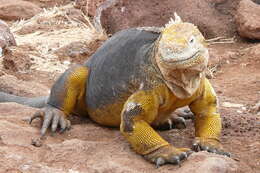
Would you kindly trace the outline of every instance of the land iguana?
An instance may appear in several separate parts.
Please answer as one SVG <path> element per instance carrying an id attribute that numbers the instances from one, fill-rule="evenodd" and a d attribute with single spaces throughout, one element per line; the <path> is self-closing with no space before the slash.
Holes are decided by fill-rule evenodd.
<path id="1" fill-rule="evenodd" d="M 102 125 L 114 127 L 120 127 L 120 131 L 131 146 L 134 151 L 142 156 L 149 161 L 154 163 L 158 166 L 168 163 L 174 164 L 178 164 L 187 157 L 192 151 L 188 148 L 177 148 L 170 144 L 165 140 L 154 130 L 168 122 L 170 114 L 176 109 L 184 106 L 188 106 L 195 117 L 195 139 L 192 147 L 195 151 L 204 150 L 210 152 L 229 156 L 229 152 L 224 152 L 220 142 L 221 124 L 221 118 L 218 111 L 216 94 L 209 81 L 205 76 L 209 56 L 204 37 L 195 25 L 186 22 L 182 22 L 181 18 L 175 14 L 175 20 L 171 19 L 158 33 L 148 29 L 133 28 L 120 31 L 115 34 L 104 43 L 83 65 L 79 65 L 72 67 L 63 73 L 53 86 L 47 102 L 42 109 L 36 112 L 31 118 L 30 122 L 37 118 L 43 118 L 43 123 L 41 129 L 41 135 L 44 135 L 49 127 L 54 132 L 60 127 L 64 131 L 70 128 L 70 124 L 68 117 L 74 113 L 88 116 L 94 121 Z M 27 101 L 27 104 L 33 104 Z"/>

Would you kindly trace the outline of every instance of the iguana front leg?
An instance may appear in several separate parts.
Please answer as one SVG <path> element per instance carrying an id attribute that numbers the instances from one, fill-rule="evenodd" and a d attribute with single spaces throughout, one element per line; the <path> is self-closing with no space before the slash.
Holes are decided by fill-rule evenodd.
<path id="1" fill-rule="evenodd" d="M 195 136 L 196 136 L 195 140 L 193 144 L 193 149 L 197 151 L 204 150 L 215 153 L 229 156 L 230 154 L 226 152 L 223 151 L 223 148 L 220 142 L 220 135 L 222 126 L 221 123 L 221 118 L 219 112 L 218 114 L 217 105 L 217 101 L 215 92 L 211 85 L 207 79 L 205 79 L 203 92 L 199 98 L 190 104 L 190 108 L 191 110 L 195 115 Z"/>
<path id="2" fill-rule="evenodd" d="M 126 138 L 130 144 L 133 149 L 138 153 L 142 155 L 149 161 L 154 163 L 158 166 L 162 165 L 166 163 L 178 164 L 181 160 L 187 157 L 189 153 L 189 149 L 182 149 L 176 148 L 171 145 L 160 136 L 150 125 L 155 119 L 157 115 L 159 106 L 159 99 L 157 95 L 151 91 L 138 91 L 138 92 L 129 97 L 129 98 L 125 104 L 121 114 L 121 124 L 120 129 L 122 133 Z"/>
<path id="3" fill-rule="evenodd" d="M 87 67 L 79 65 L 72 67 L 63 73 L 55 83 L 52 88 L 47 104 L 44 108 L 36 112 L 31 118 L 30 123 L 36 118 L 40 118 L 43 119 L 43 122 L 41 130 L 41 137 L 45 134 L 49 126 L 51 126 L 52 132 L 56 131 L 59 125 L 61 129 L 61 132 L 66 130 L 70 128 L 70 122 L 68 119 L 69 115 L 76 112 L 80 108 L 86 108 L 84 104 L 85 100 L 86 80 L 88 76 L 88 71 Z"/>

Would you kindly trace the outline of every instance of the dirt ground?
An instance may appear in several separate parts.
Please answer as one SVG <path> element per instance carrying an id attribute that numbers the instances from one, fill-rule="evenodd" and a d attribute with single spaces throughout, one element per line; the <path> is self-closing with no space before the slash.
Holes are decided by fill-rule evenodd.
<path id="1" fill-rule="evenodd" d="M 220 100 L 220 111 L 223 118 L 223 127 L 222 138 L 224 147 L 234 154 L 235 157 L 239 159 L 241 164 L 249 165 L 256 172 L 260 170 L 260 122 L 260 117 L 254 112 L 252 112 L 250 108 L 260 100 L 260 63 L 259 54 L 251 56 L 246 53 L 243 55 L 231 58 L 224 64 L 220 66 L 220 67 L 216 73 L 214 79 L 211 80 Z M 245 106 L 235 108 L 225 107 L 223 104 L 225 102 L 239 103 Z M 233 49 L 231 45 L 227 48 L 232 50 L 237 53 L 241 46 L 237 45 L 233 45 Z M 225 45 L 215 48 L 224 51 L 229 51 L 224 49 Z"/>
<path id="2" fill-rule="evenodd" d="M 68 132 L 53 136 L 49 134 L 42 147 L 38 148 L 31 145 L 31 140 L 39 135 L 40 124 L 37 121 L 30 126 L 27 121 L 30 116 L 34 113 L 36 109 L 11 103 L 0 103 L 0 155 L 5 156 L 0 158 L 0 171 L 9 172 L 61 172 L 65 169 L 69 172 L 78 172 L 73 170 L 93 172 L 115 172 L 115 170 L 121 170 L 117 172 L 170 172 L 175 171 L 184 172 L 184 168 L 192 161 L 196 163 L 204 157 L 203 155 L 195 155 L 189 160 L 180 167 L 168 165 L 160 168 L 156 170 L 153 164 L 148 163 L 131 151 L 127 143 L 117 129 L 102 127 L 85 118 L 79 117 L 72 118 L 73 129 Z M 213 44 L 209 47 L 211 57 L 210 62 L 210 68 L 213 72 L 213 78 L 210 79 L 218 95 L 220 112 L 222 116 L 223 128 L 221 139 L 225 149 L 232 153 L 232 159 L 236 162 L 239 167 L 237 172 L 260 172 L 260 115 L 253 108 L 260 100 L 260 46 L 259 42 L 254 42 L 238 39 L 239 40 L 229 44 Z M 98 39 L 91 43 L 88 38 L 87 56 L 85 51 L 79 56 L 68 56 L 64 59 L 57 58 L 51 59 L 52 65 L 58 67 L 62 63 L 62 70 L 57 71 L 55 70 L 49 71 L 44 69 L 32 68 L 22 71 L 4 68 L 1 65 L 0 76 L 0 91 L 3 91 L 23 96 L 28 96 L 47 95 L 51 86 L 61 73 L 68 66 L 64 66 L 64 61 L 71 60 L 73 63 L 82 62 L 82 57 L 88 56 L 101 44 L 102 40 Z M 160 134 L 171 143 L 178 147 L 190 147 L 194 136 L 193 122 L 189 120 L 187 129 L 179 130 L 161 131 Z M 19 45 L 28 45 L 29 40 L 25 40 L 25 35 L 21 35 L 17 32 L 15 35 Z M 26 53 L 30 53 L 36 56 L 42 56 L 33 50 L 35 45 L 31 45 L 26 48 Z M 39 32 L 38 36 L 43 33 L 48 32 L 45 36 L 52 37 L 54 34 L 45 30 Z M 32 57 L 20 56 L 23 58 L 31 59 Z M 42 57 L 45 61 L 48 57 Z M 46 89 L 40 92 L 39 89 Z M 53 41 L 53 45 L 58 44 Z M 74 39 L 70 42 L 74 43 Z"/>
<path id="3" fill-rule="evenodd" d="M 257 44 L 246 45 L 239 43 L 235 44 L 226 44 L 212 45 L 210 50 L 213 50 L 219 52 L 224 55 L 228 52 L 231 56 L 225 57 L 216 64 L 216 72 L 211 80 L 220 100 L 220 111 L 222 116 L 223 124 L 222 141 L 225 148 L 232 153 L 232 156 L 239 164 L 241 172 L 256 172 L 260 171 L 260 119 L 258 115 L 250 110 L 260 99 L 260 61 L 259 56 L 249 54 L 251 47 L 253 47 Z M 52 143 L 60 143 L 75 138 L 83 141 L 86 140 L 96 141 L 97 143 L 105 141 L 110 145 L 110 149 L 113 153 L 118 149 L 118 145 L 114 145 L 117 139 L 124 144 L 120 147 L 128 147 L 126 143 L 120 134 L 116 129 L 108 129 L 97 125 L 84 119 L 76 119 L 73 124 L 73 130 L 63 135 L 56 135 L 56 137 L 50 137 L 45 141 L 49 146 Z M 192 122 L 189 122 L 188 128 L 184 130 L 175 130 L 160 132 L 163 137 L 172 143 L 179 147 L 183 146 L 188 147 L 191 145 L 194 130 Z M 14 75 L 19 79 L 29 81 L 36 81 L 48 87 L 54 82 L 53 78 L 42 72 L 33 71 L 29 74 L 23 74 L 15 73 Z M 225 103 L 229 103 L 242 104 L 238 107 L 226 107 Z M 127 157 L 126 152 L 125 155 L 115 155 L 113 158 Z M 33 129 L 36 137 L 39 126 Z M 94 133 L 88 133 L 85 136 L 83 131 L 87 131 L 90 130 Z M 76 155 L 69 159 L 78 159 Z M 149 165 L 145 170 L 147 171 L 151 169 Z M 27 124 L 23 124 L 23 126 L 30 126 Z M 42 76 L 40 80 L 38 74 Z M 129 149 L 126 150 L 132 153 Z M 28 141 L 26 141 L 28 146 Z"/>

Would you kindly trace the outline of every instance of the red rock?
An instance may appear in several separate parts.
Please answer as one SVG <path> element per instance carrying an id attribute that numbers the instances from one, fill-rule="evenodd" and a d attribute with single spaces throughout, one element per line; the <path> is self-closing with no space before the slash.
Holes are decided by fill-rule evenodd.
<path id="1" fill-rule="evenodd" d="M 105 40 L 96 39 L 98 40 L 94 40 L 89 43 L 84 42 L 80 41 L 73 42 L 65 46 L 61 47 L 54 51 L 54 53 L 58 56 L 60 61 L 68 60 L 68 58 L 71 62 L 82 63 L 82 64 L 87 60 L 86 57 L 90 57 L 102 44 L 104 41 Z"/>
<path id="2" fill-rule="evenodd" d="M 188 159 L 188 161 L 183 163 L 182 166 L 177 172 L 182 173 L 218 173 L 222 172 L 235 173 L 238 171 L 238 166 L 237 162 L 227 157 L 214 154 L 210 154 L 206 152 L 199 152 L 191 155 Z"/>
<path id="3" fill-rule="evenodd" d="M 5 69 L 15 71 L 13 72 L 22 71 L 24 72 L 29 70 L 33 63 L 32 63 L 31 59 L 27 53 L 23 50 L 23 47 L 17 47 L 14 49 L 8 49 L 5 53 L 4 51 L 3 64 Z"/>
<path id="4" fill-rule="evenodd" d="M 256 44 L 258 45 L 253 46 L 248 49 L 249 53 L 247 54 L 252 57 L 260 57 L 260 44 Z M 259 60 L 260 62 L 260 59 Z"/>
<path id="5" fill-rule="evenodd" d="M 222 1 L 202 0 L 198 1 L 186 0 L 178 1 L 180 0 L 163 0 L 165 1 L 151 0 L 147 1 L 141 0 L 137 0 L 133 1 L 129 0 L 114 0 L 108 2 L 112 2 L 116 1 L 116 4 L 108 8 L 103 10 L 101 18 L 101 22 L 103 27 L 110 33 L 114 33 L 119 30 L 131 27 L 142 26 L 163 26 L 169 21 L 170 17 L 173 17 L 174 12 L 177 12 L 180 17 L 185 21 L 193 23 L 199 27 L 203 34 L 210 38 L 218 36 L 231 37 L 235 35 L 236 33 L 235 23 L 234 23 L 232 14 L 236 5 L 239 1 L 220 0 Z"/>
<path id="6" fill-rule="evenodd" d="M 68 172 L 86 172 L 90 173 L 99 172 L 115 173 L 120 172 L 149 172 L 154 173 L 158 172 L 169 173 L 173 172 L 180 173 L 188 173 L 192 172 L 199 173 L 206 173 L 233 172 L 238 171 L 238 164 L 233 160 L 227 157 L 203 152 L 195 153 L 182 163 L 181 167 L 172 165 L 166 165 L 156 169 L 154 165 L 146 161 L 141 157 L 132 151 L 127 143 L 118 130 L 101 127 L 93 123 L 80 120 L 81 124 L 73 124 L 73 128 L 63 134 L 59 134 L 52 136 L 48 133 L 41 147 L 36 147 L 31 144 L 32 139 L 39 137 L 39 121 L 36 121 L 30 126 L 27 121 L 32 114 L 37 110 L 35 109 L 13 103 L 1 103 L 0 106 L 0 165 L 1 172 L 7 172 L 11 170 L 14 172 L 26 172 L 30 173 L 39 172 L 55 172 L 59 173 Z"/>
<path id="7" fill-rule="evenodd" d="M 236 16 L 237 29 L 239 33 L 240 36 L 252 39 L 260 39 L 260 7 L 259 2 L 259 0 L 257 5 L 257 3 L 250 0 L 241 0 L 239 4 L 239 5 Z"/>
<path id="8" fill-rule="evenodd" d="M 7 20 L 15 20 L 24 19 L 28 19 L 41 12 L 41 8 L 34 4 L 33 3 L 21 0 L 7 0 L 9 1 L 4 0 L 0 0 L 0 19 Z"/>

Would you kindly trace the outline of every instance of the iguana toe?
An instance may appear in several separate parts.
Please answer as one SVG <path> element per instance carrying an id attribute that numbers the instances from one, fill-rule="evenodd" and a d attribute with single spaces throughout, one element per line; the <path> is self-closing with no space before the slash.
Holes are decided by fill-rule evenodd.
<path id="1" fill-rule="evenodd" d="M 171 120 L 174 128 L 179 129 L 185 129 L 186 127 L 186 120 L 182 117 L 172 117 Z"/>
<path id="2" fill-rule="evenodd" d="M 160 157 L 156 159 L 155 160 L 156 168 L 158 168 L 163 165 L 165 164 L 165 159 L 161 157 Z"/>
<path id="3" fill-rule="evenodd" d="M 190 149 L 183 149 L 185 148 L 179 149 L 172 146 L 168 145 L 169 146 L 165 146 L 144 156 L 148 161 L 155 163 L 155 164 L 157 168 L 167 163 L 176 165 L 180 164 L 180 162 L 188 157 L 191 153 Z"/>
<path id="4" fill-rule="evenodd" d="M 163 123 L 157 126 L 156 129 L 160 130 L 164 130 L 179 129 L 185 129 L 186 127 L 186 120 L 184 118 L 180 117 L 173 116 Z"/>
<path id="5" fill-rule="evenodd" d="M 183 107 L 178 109 L 174 112 L 176 115 L 185 119 L 194 119 L 194 115 L 187 106 Z"/>
<path id="6" fill-rule="evenodd" d="M 43 124 L 41 130 L 41 136 L 43 136 L 45 135 L 48 128 L 51 127 L 52 133 L 56 132 L 58 128 L 59 127 L 60 127 L 60 131 L 59 132 L 61 133 L 65 131 L 70 129 L 71 125 L 70 121 L 66 119 L 65 114 L 60 110 L 51 106 L 47 106 L 42 109 L 38 111 L 30 118 L 29 123 L 31 124 L 34 119 L 40 118 L 43 120 Z"/>
<path id="7" fill-rule="evenodd" d="M 223 148 L 219 141 L 215 139 L 211 138 L 196 138 L 193 144 L 192 149 L 195 151 L 205 151 L 217 154 L 224 155 L 229 157 L 232 155 L 228 152 L 223 151 Z"/>

